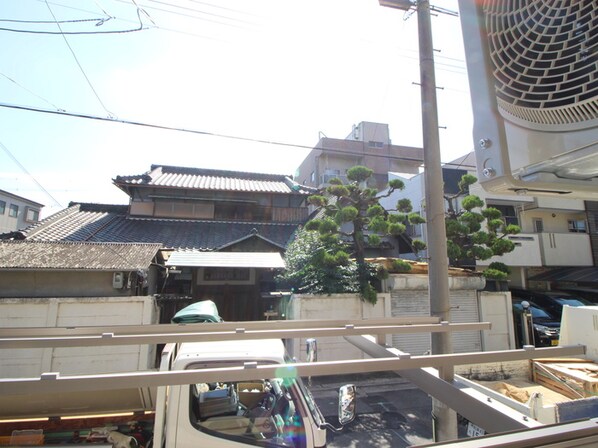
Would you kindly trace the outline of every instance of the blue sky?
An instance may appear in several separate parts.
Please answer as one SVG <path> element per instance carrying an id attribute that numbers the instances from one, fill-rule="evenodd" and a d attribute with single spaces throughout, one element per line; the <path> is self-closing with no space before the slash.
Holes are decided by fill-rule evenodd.
<path id="1" fill-rule="evenodd" d="M 379 6 L 377 0 L 171 0 L 0 0 L 0 28 L 28 32 L 3 31 L 0 49 L 0 103 L 141 122 L 240 137 L 235 139 L 163 130 L 0 107 L 0 188 L 47 205 L 44 217 L 73 201 L 126 204 L 126 196 L 111 184 L 114 176 L 144 173 L 153 163 L 223 169 L 292 174 L 320 134 L 343 139 L 360 120 L 389 123 L 393 144 L 422 145 L 418 57 L 416 16 Z M 470 151 L 472 119 L 459 19 L 448 15 L 433 16 L 439 115 L 442 158 L 446 163 Z M 457 0 L 443 0 L 436 5 L 457 12 Z M 297 147 L 254 142 L 250 139 L 288 143 Z"/>

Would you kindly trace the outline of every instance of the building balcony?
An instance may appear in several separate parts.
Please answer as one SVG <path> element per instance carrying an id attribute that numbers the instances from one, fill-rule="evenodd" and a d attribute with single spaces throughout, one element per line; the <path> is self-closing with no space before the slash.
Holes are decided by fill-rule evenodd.
<path id="1" fill-rule="evenodd" d="M 593 261 L 591 247 L 590 236 L 585 233 L 557 233 L 545 232 L 538 234 L 542 256 L 544 266 L 593 266 Z"/>
<path id="2" fill-rule="evenodd" d="M 538 234 L 518 234 L 516 235 L 509 235 L 508 237 L 515 245 L 515 249 L 510 253 L 500 256 L 496 256 L 486 260 L 476 262 L 478 266 L 487 266 L 493 262 L 501 262 L 512 267 L 524 267 L 543 266 L 542 257 Z"/>
<path id="3" fill-rule="evenodd" d="M 477 262 L 477 266 L 486 266 L 495 261 L 504 263 L 509 266 L 516 267 L 561 266 L 593 266 L 593 261 L 589 235 L 585 233 L 559 233 L 546 232 L 540 233 L 510 235 L 508 238 L 515 243 L 516 247 L 514 251 L 499 257 L 493 257 L 487 260 Z"/>

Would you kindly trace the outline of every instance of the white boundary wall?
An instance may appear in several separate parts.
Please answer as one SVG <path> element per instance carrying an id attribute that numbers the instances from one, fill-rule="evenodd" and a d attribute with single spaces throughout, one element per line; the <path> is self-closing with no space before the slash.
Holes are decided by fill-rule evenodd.
<path id="1" fill-rule="evenodd" d="M 288 309 L 289 319 L 349 319 L 353 320 L 391 317 L 390 300 L 390 294 L 378 294 L 378 299 L 376 305 L 372 305 L 363 301 L 357 294 L 344 294 L 322 295 L 299 294 L 292 296 Z M 343 337 L 317 338 L 318 350 L 318 361 L 327 361 L 347 359 L 357 359 L 370 358 L 359 349 L 346 342 Z M 306 361 L 306 338 L 291 340 L 287 345 L 288 353 L 299 361 Z M 390 343 L 389 337 L 386 343 Z"/>

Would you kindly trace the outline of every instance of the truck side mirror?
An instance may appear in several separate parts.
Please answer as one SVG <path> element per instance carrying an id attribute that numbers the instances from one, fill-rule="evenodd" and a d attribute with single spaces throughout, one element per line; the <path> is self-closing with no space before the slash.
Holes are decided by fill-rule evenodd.
<path id="1" fill-rule="evenodd" d="M 355 419 L 356 413 L 356 389 L 355 385 L 349 384 L 340 387 L 339 392 L 338 416 L 340 425 L 345 425 L 351 422 Z"/>

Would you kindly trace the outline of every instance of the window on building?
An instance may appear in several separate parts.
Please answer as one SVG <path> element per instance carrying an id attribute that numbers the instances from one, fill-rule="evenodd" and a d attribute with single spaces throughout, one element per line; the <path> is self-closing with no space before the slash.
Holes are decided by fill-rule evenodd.
<path id="1" fill-rule="evenodd" d="M 540 218 L 534 218 L 533 221 L 534 231 L 537 233 L 541 233 L 544 231 L 543 228 L 543 220 Z"/>
<path id="2" fill-rule="evenodd" d="M 6 206 L 6 202 L 4 201 L 0 201 L 0 215 L 4 215 Z"/>
<path id="3" fill-rule="evenodd" d="M 34 209 L 30 208 L 27 208 L 26 215 L 26 221 L 32 222 L 36 222 L 39 221 L 39 210 Z"/>
<path id="4" fill-rule="evenodd" d="M 9 216 L 12 217 L 17 217 L 19 208 L 18 205 L 12 204 L 11 204 L 9 208 Z"/>
<path id="5" fill-rule="evenodd" d="M 368 144 L 369 147 L 376 148 L 382 148 L 384 147 L 384 143 L 383 142 L 375 141 L 369 141 Z"/>
<path id="6" fill-rule="evenodd" d="M 315 182 L 315 171 L 312 171 L 310 177 L 311 182 Z"/>
<path id="7" fill-rule="evenodd" d="M 580 233 L 586 233 L 586 224 L 585 220 L 568 220 L 568 228 L 569 232 Z"/>
<path id="8" fill-rule="evenodd" d="M 519 225 L 519 221 L 514 206 L 510 205 L 502 205 L 488 204 L 488 207 L 496 208 L 502 213 L 503 219 L 506 225 Z"/>

